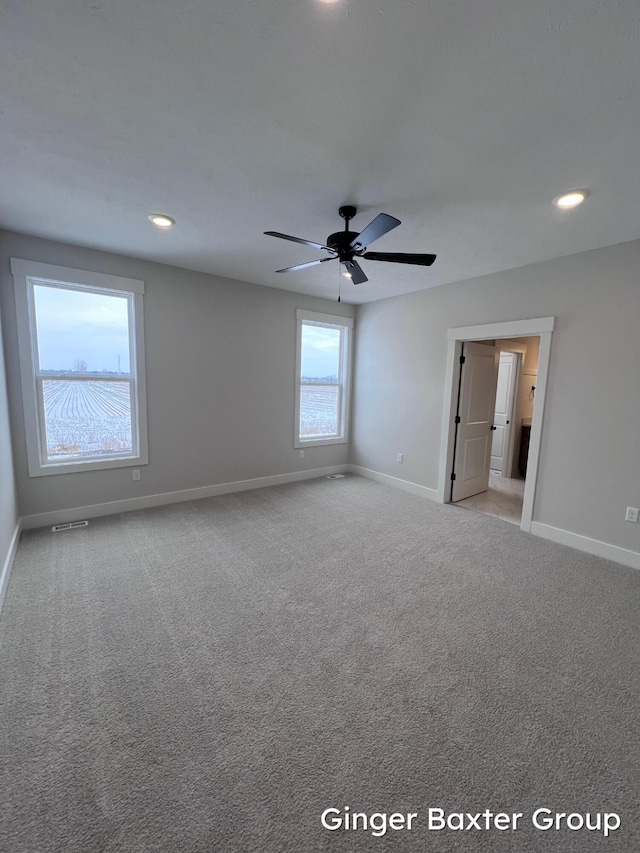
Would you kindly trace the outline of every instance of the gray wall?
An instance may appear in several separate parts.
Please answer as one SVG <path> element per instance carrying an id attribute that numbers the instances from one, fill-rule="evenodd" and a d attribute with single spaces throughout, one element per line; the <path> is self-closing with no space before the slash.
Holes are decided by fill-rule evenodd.
<path id="1" fill-rule="evenodd" d="M 558 318 L 553 340 L 534 520 L 635 551 L 640 552 L 640 526 L 623 521 L 626 505 L 640 507 L 640 456 L 638 433 L 640 422 L 640 240 L 359 306 L 357 312 L 355 391 L 351 462 L 431 488 L 437 489 L 448 328 L 452 327 L 554 315 Z M 395 463 L 397 452 L 404 452 L 404 464 Z"/>
<path id="2" fill-rule="evenodd" d="M 353 317 L 352 306 L 83 248 L 2 231 L 0 235 L 0 301 L 5 318 L 8 387 L 12 421 L 19 509 L 22 516 L 60 509 L 346 463 L 349 455 L 348 444 L 306 448 L 304 460 L 294 448 L 294 404 L 296 307 Z M 130 468 L 30 478 L 27 473 L 16 336 L 12 277 L 8 266 L 10 256 L 145 280 L 145 335 L 150 464 L 143 466 L 141 482 L 133 483 Z"/>
<path id="3" fill-rule="evenodd" d="M 357 310 L 354 411 L 351 456 L 347 444 L 307 449 L 302 461 L 293 446 L 293 412 L 296 307 L 353 316 L 351 306 L 2 231 L 0 235 L 0 306 L 3 316 L 9 401 L 13 431 L 18 504 L 22 515 L 350 462 L 437 489 L 448 327 L 550 315 L 559 317 L 552 348 L 549 386 L 534 520 L 640 552 L 640 526 L 624 522 L 625 507 L 640 505 L 640 458 L 637 435 L 640 418 L 640 386 L 637 370 L 640 353 L 640 240 L 361 306 Z M 150 460 L 139 483 L 132 483 L 130 468 L 33 478 L 27 477 L 17 354 L 12 282 L 8 259 L 12 256 L 143 279 L 146 285 L 145 314 Z M 13 532 L 16 517 L 3 391 L 0 382 L 0 550 Z M 395 463 L 396 452 L 404 452 L 404 464 Z"/>
<path id="4" fill-rule="evenodd" d="M 16 526 L 18 518 L 18 512 L 13 465 L 9 418 L 9 407 L 6 389 L 3 348 L 2 322 L 0 324 L 0 573 L 3 567 Z"/>

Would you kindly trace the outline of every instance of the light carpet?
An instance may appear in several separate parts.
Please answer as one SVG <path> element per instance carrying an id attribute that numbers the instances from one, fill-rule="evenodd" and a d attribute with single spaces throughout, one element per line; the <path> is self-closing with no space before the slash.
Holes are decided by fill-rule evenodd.
<path id="1" fill-rule="evenodd" d="M 93 520 L 88 528 L 53 535 L 48 528 L 23 534 L 0 623 L 1 731 L 2 749 L 0 850 L 10 853 L 207 853 L 251 851 L 580 851 L 640 851 L 640 572 L 529 536 L 506 522 L 428 501 L 352 475 L 340 480 L 314 480 Z M 428 807 L 475 813 L 487 809 L 525 814 L 518 831 L 428 831 Z M 375 837 L 362 829 L 328 831 L 319 820 L 325 808 L 367 812 L 418 812 L 412 828 Z M 595 831 L 542 831 L 532 828 L 529 815 L 540 806 L 562 812 L 618 812 L 623 826 L 607 838 Z"/>

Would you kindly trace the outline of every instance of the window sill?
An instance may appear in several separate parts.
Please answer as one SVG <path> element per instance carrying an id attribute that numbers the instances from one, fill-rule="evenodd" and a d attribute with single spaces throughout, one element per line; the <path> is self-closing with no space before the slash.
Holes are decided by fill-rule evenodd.
<path id="1" fill-rule="evenodd" d="M 344 437 L 339 437 L 337 438 L 314 438 L 307 440 L 299 439 L 294 443 L 294 447 L 297 449 L 313 446 L 321 446 L 335 444 L 348 444 L 348 438 Z"/>
<path id="2" fill-rule="evenodd" d="M 83 461 L 75 461 L 55 463 L 50 463 L 45 465 L 29 466 L 29 478 L 44 476 L 75 473 L 115 468 L 139 466 L 148 464 L 148 459 L 140 455 L 108 459 L 95 459 Z"/>

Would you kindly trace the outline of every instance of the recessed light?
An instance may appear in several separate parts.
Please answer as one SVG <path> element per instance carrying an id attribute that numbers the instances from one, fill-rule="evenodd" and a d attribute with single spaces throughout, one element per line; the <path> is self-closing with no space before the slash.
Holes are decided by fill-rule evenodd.
<path id="1" fill-rule="evenodd" d="M 168 216 L 163 214 L 152 214 L 147 217 L 155 226 L 161 229 L 165 230 L 169 229 L 175 225 L 175 220 Z"/>
<path id="2" fill-rule="evenodd" d="M 573 208 L 581 204 L 590 194 L 589 190 L 583 190 L 574 190 L 556 197 L 554 201 L 555 206 L 562 210 L 565 210 Z"/>

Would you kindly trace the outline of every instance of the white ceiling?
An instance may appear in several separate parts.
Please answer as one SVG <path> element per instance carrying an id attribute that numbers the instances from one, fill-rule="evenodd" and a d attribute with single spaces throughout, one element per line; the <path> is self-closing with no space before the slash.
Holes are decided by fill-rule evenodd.
<path id="1" fill-rule="evenodd" d="M 435 266 L 421 269 L 363 261 L 370 282 L 356 287 L 342 278 L 345 301 L 365 302 L 640 237 L 640 4 L 635 0 L 342 0 L 333 5 L 306 0 L 2 0 L 1 26 L 0 227 L 296 291 L 334 298 L 339 264 L 327 264 L 297 273 L 276 275 L 273 270 L 323 256 L 308 248 L 262 236 L 273 229 L 320 242 L 344 225 L 336 213 L 339 204 L 356 203 L 361 211 L 352 226 L 359 231 L 381 210 L 402 219 L 402 226 L 376 242 L 372 250 L 437 252 Z M 550 204 L 554 195 L 577 186 L 592 189 L 591 198 L 574 212 L 560 213 Z M 178 221 L 172 232 L 159 232 L 147 220 L 147 213 L 166 212 Z"/>

